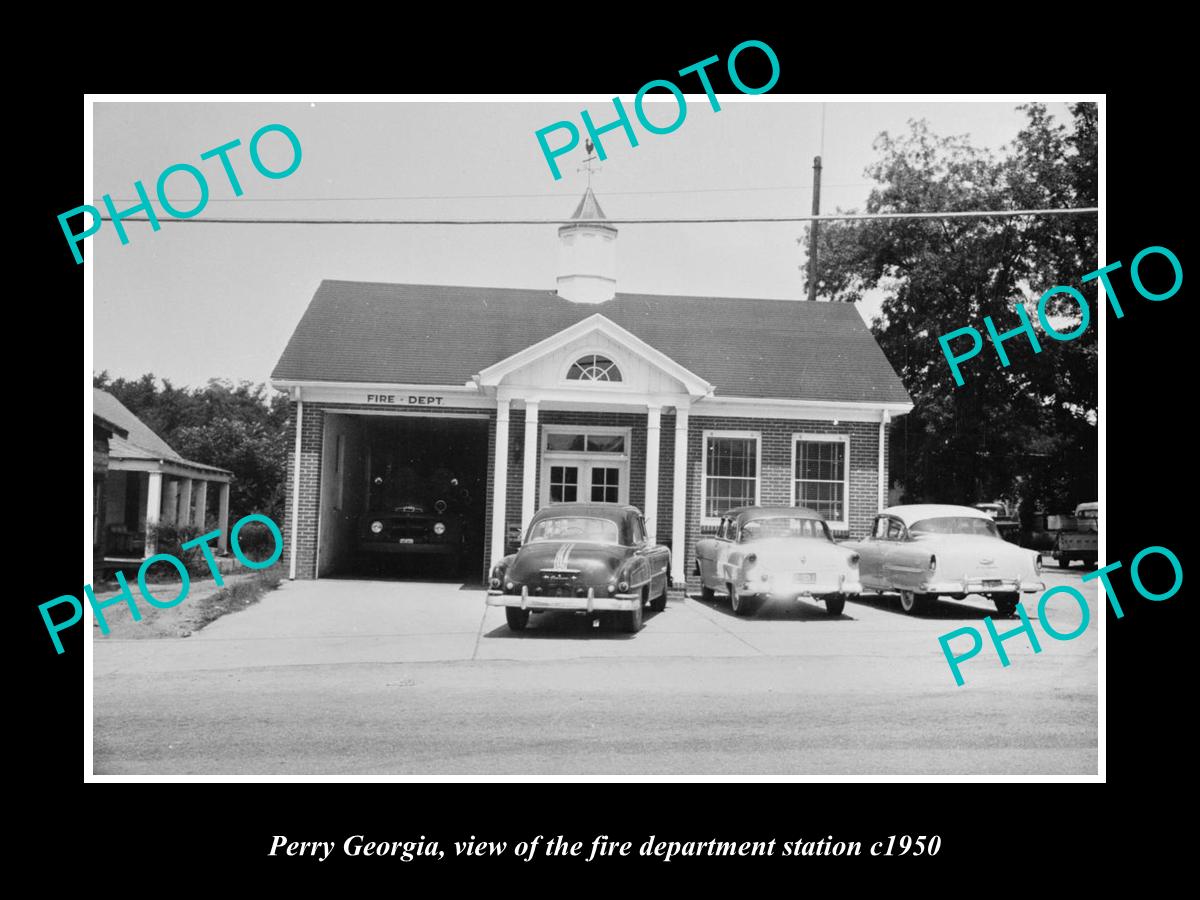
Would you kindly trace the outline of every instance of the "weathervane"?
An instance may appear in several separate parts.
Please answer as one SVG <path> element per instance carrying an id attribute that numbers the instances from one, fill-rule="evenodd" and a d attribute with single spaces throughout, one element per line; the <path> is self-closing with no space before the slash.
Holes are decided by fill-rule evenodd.
<path id="1" fill-rule="evenodd" d="M 590 190 L 593 171 L 598 172 L 602 170 L 599 166 L 593 167 L 592 163 L 598 158 L 594 155 L 594 143 L 589 139 L 585 139 L 585 148 L 588 155 L 583 162 L 583 165 L 577 168 L 577 171 L 587 172 L 587 185 Z"/>

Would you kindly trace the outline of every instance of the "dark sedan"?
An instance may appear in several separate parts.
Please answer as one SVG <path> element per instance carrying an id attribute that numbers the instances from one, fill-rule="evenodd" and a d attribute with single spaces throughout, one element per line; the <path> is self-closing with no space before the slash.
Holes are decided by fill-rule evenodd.
<path id="1" fill-rule="evenodd" d="M 604 612 L 619 618 L 622 628 L 630 633 L 641 630 L 644 604 L 657 612 L 665 609 L 670 579 L 670 549 L 649 542 L 642 516 L 636 507 L 597 503 L 563 503 L 541 509 L 534 516 L 519 551 L 502 559 L 492 569 L 487 605 L 505 607 L 509 628 L 523 630 L 532 611 L 565 610 L 586 614 Z"/>

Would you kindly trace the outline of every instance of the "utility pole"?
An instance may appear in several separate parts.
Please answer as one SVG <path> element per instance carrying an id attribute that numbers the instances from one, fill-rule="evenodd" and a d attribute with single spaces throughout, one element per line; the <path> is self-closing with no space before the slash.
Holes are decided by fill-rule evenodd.
<path id="1" fill-rule="evenodd" d="M 810 236 L 808 252 L 807 293 L 807 300 L 812 301 L 816 300 L 818 243 L 820 222 L 812 221 L 810 225 Z M 813 174 L 813 193 L 812 212 L 814 216 L 820 214 L 820 192 L 822 163 L 821 156 L 814 157 Z"/>

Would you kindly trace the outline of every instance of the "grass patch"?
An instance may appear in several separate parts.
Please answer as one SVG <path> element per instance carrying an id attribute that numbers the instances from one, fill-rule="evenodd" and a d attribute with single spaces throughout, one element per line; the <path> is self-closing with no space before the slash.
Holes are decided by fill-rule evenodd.
<path id="1" fill-rule="evenodd" d="M 193 631 L 197 631 L 224 615 L 244 609 L 256 603 L 268 592 L 278 587 L 282 580 L 281 567 L 272 565 L 272 568 L 256 572 L 249 577 L 198 600 L 193 611 Z"/>

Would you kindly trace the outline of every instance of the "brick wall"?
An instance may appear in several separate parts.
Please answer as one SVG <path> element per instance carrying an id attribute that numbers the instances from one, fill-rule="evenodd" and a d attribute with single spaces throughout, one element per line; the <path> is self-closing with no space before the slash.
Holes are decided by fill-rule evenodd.
<path id="1" fill-rule="evenodd" d="M 699 416 L 694 414 L 689 418 L 687 498 L 687 521 L 684 562 L 691 589 L 699 586 L 692 573 L 695 543 L 700 534 L 700 500 L 704 430 L 758 431 L 762 444 L 761 503 L 791 505 L 793 433 L 845 434 L 850 436 L 849 534 L 856 537 L 866 532 L 878 505 L 878 422 L 843 422 L 838 425 L 821 421 Z M 305 403 L 301 453 L 300 516 L 295 548 L 291 540 L 295 405 L 291 404 L 287 434 L 288 458 L 284 520 L 285 562 L 290 565 L 290 553 L 297 554 L 297 578 L 315 578 L 322 446 L 325 411 L 362 410 L 361 406 Z M 629 501 L 638 508 L 645 509 L 646 413 L 566 412 L 541 409 L 539 414 L 538 447 L 542 440 L 542 424 L 626 427 L 631 429 Z M 661 418 L 658 538 L 669 542 L 671 535 L 675 414 L 665 412 Z M 524 409 L 510 409 L 506 522 L 520 522 L 523 472 Z M 481 573 L 486 577 L 490 559 L 496 420 L 494 410 L 488 417 L 487 482 L 484 519 L 484 559 L 480 560 Z M 471 412 L 478 414 L 484 411 L 445 409 L 437 413 Z M 540 470 L 534 502 L 540 501 Z"/>
<path id="2" fill-rule="evenodd" d="M 702 416 L 693 415 L 689 417 L 688 440 L 688 484 L 685 570 L 688 576 L 689 589 L 698 589 L 699 581 L 694 574 L 695 544 L 700 536 L 703 445 L 705 431 L 757 432 L 761 443 L 760 504 L 790 506 L 792 502 L 793 478 L 792 472 L 793 434 L 804 433 L 849 435 L 850 441 L 849 468 L 849 531 L 835 531 L 835 537 L 860 536 L 868 530 L 873 516 L 878 510 L 878 422 L 841 422 L 837 425 L 824 421 Z"/>

